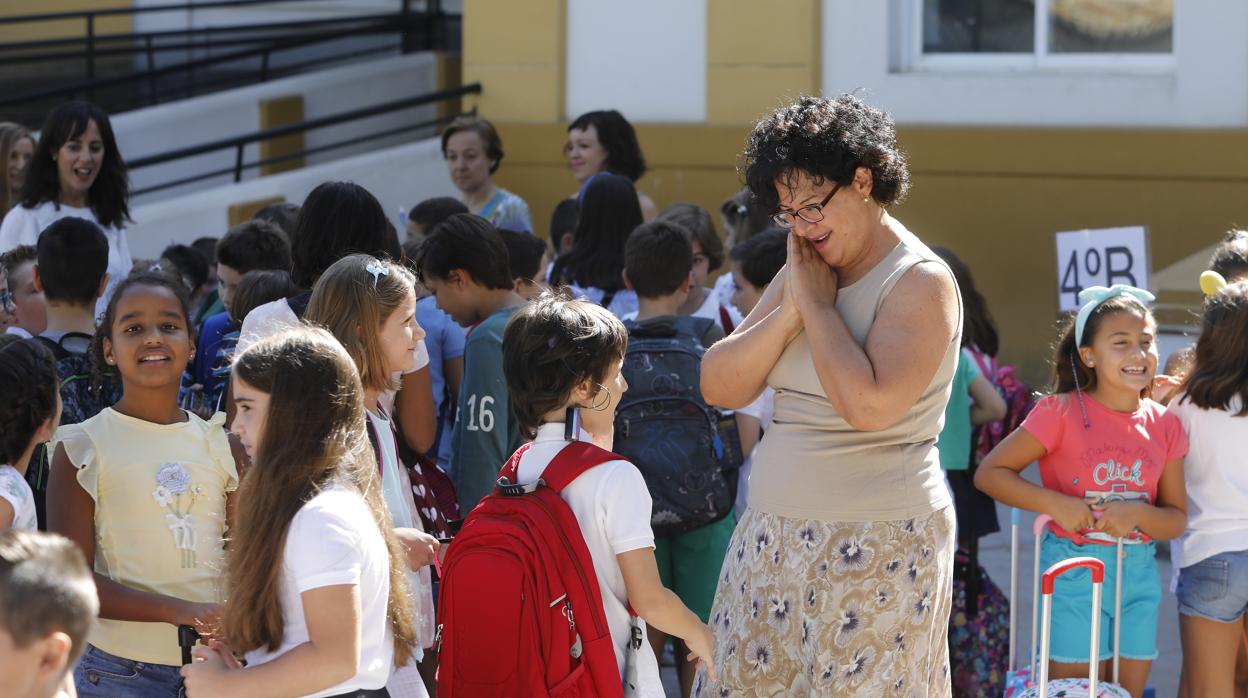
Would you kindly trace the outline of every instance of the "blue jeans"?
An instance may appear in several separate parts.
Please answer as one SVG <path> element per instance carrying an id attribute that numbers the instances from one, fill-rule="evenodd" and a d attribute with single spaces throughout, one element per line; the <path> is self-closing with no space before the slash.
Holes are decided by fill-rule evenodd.
<path id="1" fill-rule="evenodd" d="M 74 679 L 79 698 L 115 698 L 122 696 L 129 698 L 183 698 L 185 694 L 180 673 L 180 667 L 145 663 L 114 656 L 90 644 L 74 670 Z"/>
<path id="2" fill-rule="evenodd" d="M 1177 594 L 1179 611 L 1184 615 L 1195 616 L 1223 623 L 1237 622 L 1248 610 L 1248 550 L 1217 554 L 1180 570 Z"/>

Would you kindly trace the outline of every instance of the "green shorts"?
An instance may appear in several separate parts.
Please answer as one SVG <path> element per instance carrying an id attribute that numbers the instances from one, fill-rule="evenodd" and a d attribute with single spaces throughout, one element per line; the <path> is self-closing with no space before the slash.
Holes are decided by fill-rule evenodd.
<path id="1" fill-rule="evenodd" d="M 730 514 L 724 519 L 704 527 L 671 538 L 655 537 L 655 553 L 662 582 L 665 587 L 674 591 L 684 604 L 704 622 L 708 621 L 721 569 L 736 523 L 736 517 Z"/>

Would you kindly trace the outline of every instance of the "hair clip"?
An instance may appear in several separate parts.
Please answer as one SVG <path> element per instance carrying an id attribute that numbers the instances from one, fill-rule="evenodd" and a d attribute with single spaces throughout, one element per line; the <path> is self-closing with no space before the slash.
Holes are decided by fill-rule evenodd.
<path id="1" fill-rule="evenodd" d="M 1199 287 L 1206 296 L 1213 296 L 1220 292 L 1228 286 L 1228 282 L 1222 275 L 1215 271 L 1211 270 L 1206 270 L 1199 276 Z"/>
<path id="2" fill-rule="evenodd" d="M 374 286 L 377 286 L 380 277 L 389 275 L 390 271 L 387 266 L 376 260 L 372 260 L 366 266 L 366 271 L 372 275 L 374 280 Z"/>

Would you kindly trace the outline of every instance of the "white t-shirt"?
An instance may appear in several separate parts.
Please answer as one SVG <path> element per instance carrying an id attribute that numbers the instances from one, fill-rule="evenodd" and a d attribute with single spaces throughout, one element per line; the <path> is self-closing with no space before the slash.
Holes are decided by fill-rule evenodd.
<path id="1" fill-rule="evenodd" d="M 308 698 L 317 698 L 384 686 L 393 669 L 393 637 L 387 614 L 389 591 L 389 553 L 384 539 L 363 499 L 357 492 L 340 485 L 333 485 L 316 495 L 299 510 L 292 520 L 285 542 L 279 584 L 279 600 L 284 621 L 284 632 L 281 645 L 276 651 L 256 650 L 247 653 L 248 664 L 255 665 L 271 661 L 309 640 L 301 594 L 312 589 L 338 585 L 358 585 L 361 604 L 360 662 L 356 675 L 347 681 L 313 694 Z"/>
<path id="2" fill-rule="evenodd" d="M 1170 404 L 1167 410 L 1178 416 L 1188 434 L 1189 449 L 1184 461 L 1184 469 L 1188 508 L 1187 529 L 1172 549 L 1175 570 L 1190 566 L 1219 553 L 1243 550 L 1248 540 L 1248 452 L 1244 449 L 1248 441 L 1248 416 L 1234 416 L 1239 409 L 1239 399 L 1235 399 L 1229 411 L 1199 408 L 1179 395 Z"/>
<path id="3" fill-rule="evenodd" d="M 0 254 L 18 246 L 36 244 L 39 234 L 50 224 L 64 217 L 76 217 L 99 223 L 94 212 L 89 208 L 78 208 L 49 201 L 29 209 L 19 205 L 10 210 L 0 224 Z M 133 263 L 125 231 L 111 226 L 101 226 L 109 245 L 107 272 L 110 276 L 109 284 L 104 295 L 97 302 L 96 313 L 98 318 L 103 314 L 114 287 L 130 273 Z"/>
<path id="4" fill-rule="evenodd" d="M 690 317 L 711 319 L 727 334 L 729 329 L 724 327 L 720 310 L 720 304 L 716 293 L 712 291 L 708 293 L 703 303 Z M 742 318 L 737 310 L 732 305 L 724 304 L 726 309 L 733 324 L 733 329 L 740 325 Z M 639 311 L 633 311 L 620 316 L 620 320 L 635 320 Z"/>
<path id="5" fill-rule="evenodd" d="M 22 530 L 35 530 L 37 526 L 36 511 L 33 492 L 23 476 L 12 465 L 0 465 L 0 497 L 9 502 L 15 513 L 12 528 Z"/>
<path id="6" fill-rule="evenodd" d="M 576 517 L 594 565 L 619 668 L 623 673 L 631 626 L 626 587 L 615 555 L 639 549 L 654 547 L 654 536 L 650 524 L 652 501 L 644 479 L 634 465 L 624 460 L 614 460 L 590 469 L 563 490 L 562 497 L 569 505 Z M 521 484 L 534 482 L 566 444 L 563 423 L 549 423 L 541 426 L 530 448 L 521 459 L 517 475 Z M 664 697 L 656 658 L 648 642 L 643 642 L 637 658 L 638 695 Z M 582 431 L 581 440 L 589 440 L 590 436 Z"/>
<path id="7" fill-rule="evenodd" d="M 728 307 L 731 312 L 735 313 L 734 322 L 736 317 L 740 317 L 740 311 L 732 304 L 732 297 L 734 290 L 734 285 L 731 272 L 725 272 L 719 276 L 716 280 L 713 291 L 713 295 L 718 303 Z"/>
<path id="8" fill-rule="evenodd" d="M 774 408 L 775 390 L 768 386 L 763 391 L 760 396 L 748 405 L 737 410 L 736 413 L 751 416 L 759 421 L 761 428 L 765 431 L 770 428 L 774 414 Z M 753 452 L 746 455 L 738 474 L 738 491 L 735 503 L 736 509 L 739 514 L 744 512 L 748 504 L 749 479 L 752 472 Z M 755 451 L 759 448 L 756 442 Z"/>

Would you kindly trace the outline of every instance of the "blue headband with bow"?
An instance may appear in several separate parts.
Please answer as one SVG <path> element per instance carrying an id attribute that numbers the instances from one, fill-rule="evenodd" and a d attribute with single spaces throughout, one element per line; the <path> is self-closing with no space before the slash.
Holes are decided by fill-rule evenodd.
<path id="1" fill-rule="evenodd" d="M 1075 329 L 1076 346 L 1082 346 L 1085 326 L 1090 315 L 1098 306 L 1110 299 L 1122 295 L 1129 295 L 1145 303 L 1149 303 L 1155 300 L 1155 296 L 1148 291 L 1128 285 L 1117 284 L 1108 288 L 1101 286 L 1089 287 L 1080 291 L 1078 297 L 1084 304 L 1079 310 L 1076 318 Z"/>

